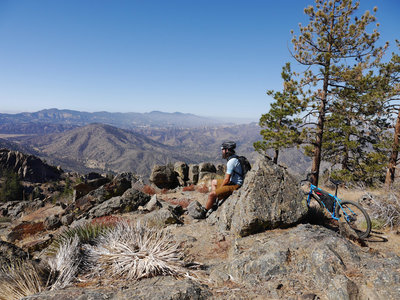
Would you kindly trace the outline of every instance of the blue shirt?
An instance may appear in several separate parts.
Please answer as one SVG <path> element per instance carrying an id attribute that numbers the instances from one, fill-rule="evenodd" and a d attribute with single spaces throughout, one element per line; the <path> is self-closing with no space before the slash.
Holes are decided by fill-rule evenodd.
<path id="1" fill-rule="evenodd" d="M 227 163 L 227 169 L 226 173 L 230 175 L 231 175 L 230 180 L 231 183 L 241 185 L 243 184 L 243 177 L 241 176 L 242 172 L 241 164 L 240 163 L 236 156 L 233 156 L 233 158 L 230 158 Z"/>

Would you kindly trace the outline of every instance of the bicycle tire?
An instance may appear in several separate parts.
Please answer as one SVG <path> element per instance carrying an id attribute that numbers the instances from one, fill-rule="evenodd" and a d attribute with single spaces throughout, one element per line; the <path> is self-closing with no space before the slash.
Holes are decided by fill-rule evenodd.
<path id="1" fill-rule="evenodd" d="M 362 206 L 352 201 L 341 201 L 340 205 L 336 205 L 335 214 L 340 220 L 345 220 L 350 227 L 354 230 L 361 239 L 368 237 L 370 233 L 371 229 L 371 221 L 369 216 Z"/>

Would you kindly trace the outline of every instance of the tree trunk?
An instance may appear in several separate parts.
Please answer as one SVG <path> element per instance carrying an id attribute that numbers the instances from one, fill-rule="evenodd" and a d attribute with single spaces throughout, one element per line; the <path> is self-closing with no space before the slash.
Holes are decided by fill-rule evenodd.
<path id="1" fill-rule="evenodd" d="M 324 129 L 325 119 L 327 100 L 327 95 L 329 82 L 329 78 L 330 60 L 325 67 L 324 80 L 323 85 L 323 89 L 320 96 L 321 101 L 320 103 L 318 121 L 317 125 L 316 138 L 314 148 L 311 173 L 312 171 L 311 179 L 312 183 L 317 186 L 318 184 L 321 159 L 322 148 Z"/>
<path id="2" fill-rule="evenodd" d="M 392 149 L 389 161 L 388 168 L 385 181 L 385 186 L 389 188 L 392 184 L 394 180 L 395 176 L 395 172 L 397 161 L 399 150 L 398 151 L 399 147 L 400 125 L 400 109 L 399 111 L 396 122 L 394 136 L 392 147 Z"/>

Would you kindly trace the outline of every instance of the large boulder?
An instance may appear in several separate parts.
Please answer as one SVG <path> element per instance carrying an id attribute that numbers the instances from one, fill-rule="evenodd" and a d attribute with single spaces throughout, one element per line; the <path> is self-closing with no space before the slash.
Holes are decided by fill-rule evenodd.
<path id="1" fill-rule="evenodd" d="M 236 239 L 228 257 L 220 264 L 212 266 L 210 272 L 212 282 L 222 282 L 227 281 L 226 274 L 229 274 L 229 279 L 250 291 L 255 291 L 255 295 L 249 294 L 248 299 L 256 298 L 265 299 L 400 299 L 400 257 L 390 252 L 384 256 L 362 249 L 333 231 L 318 225 L 301 224 L 296 227 L 285 230 L 274 230 Z M 302 297 L 289 297 L 289 295 L 302 295 Z"/>
<path id="2" fill-rule="evenodd" d="M 190 165 L 189 166 L 189 175 L 188 173 L 189 180 L 189 184 L 197 185 L 199 178 L 199 166 L 197 165 L 192 164 Z"/>
<path id="3" fill-rule="evenodd" d="M 231 232 L 240 236 L 245 236 L 266 230 L 281 227 L 289 227 L 301 221 L 306 215 L 308 211 L 304 194 L 301 190 L 296 179 L 292 176 L 282 167 L 273 163 L 269 158 L 260 157 L 254 165 L 251 171 L 247 173 L 243 186 L 232 194 L 215 213 L 211 215 L 208 221 L 212 223 L 216 223 L 221 230 L 230 230 Z"/>
<path id="4" fill-rule="evenodd" d="M 155 185 L 159 188 L 172 189 L 176 188 L 179 184 L 177 173 L 174 171 L 174 167 L 171 165 L 155 165 L 152 170 L 149 180 L 149 181 Z"/>
<path id="5" fill-rule="evenodd" d="M 189 172 L 189 166 L 184 162 L 176 162 L 174 165 L 174 171 L 176 172 L 178 181 L 180 186 L 184 186 L 188 180 Z"/>

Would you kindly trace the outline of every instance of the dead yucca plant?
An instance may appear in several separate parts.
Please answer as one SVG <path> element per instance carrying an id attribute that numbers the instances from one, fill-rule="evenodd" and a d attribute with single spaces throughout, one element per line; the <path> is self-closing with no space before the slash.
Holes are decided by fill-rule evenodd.
<path id="1" fill-rule="evenodd" d="M 10 264 L 0 266 L 0 300 L 8 300 L 19 299 L 31 295 L 38 293 L 46 289 L 46 285 L 43 279 L 41 270 L 40 270 L 29 261 L 17 261 Z"/>
<path id="2" fill-rule="evenodd" d="M 183 266 L 183 253 L 176 243 L 173 242 L 172 236 L 165 231 L 150 228 L 139 223 L 131 224 L 122 221 L 111 230 L 106 232 L 99 237 L 95 246 L 88 246 L 87 249 L 94 268 L 94 275 L 117 279 L 133 280 L 160 275 L 185 276 L 189 276 L 186 270 Z"/>
<path id="3" fill-rule="evenodd" d="M 71 283 L 75 278 L 79 271 L 81 262 L 83 258 L 82 254 L 80 250 L 80 239 L 76 234 L 74 237 L 67 239 L 63 240 L 59 247 L 57 252 L 55 256 L 49 259 L 48 262 L 51 272 L 50 271 L 51 290 L 56 290 L 61 289 L 65 287 Z"/>

